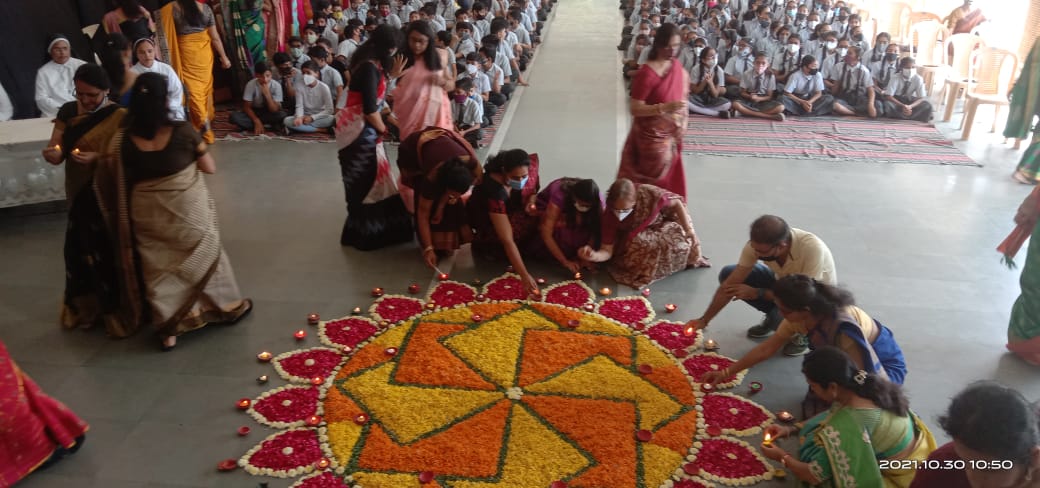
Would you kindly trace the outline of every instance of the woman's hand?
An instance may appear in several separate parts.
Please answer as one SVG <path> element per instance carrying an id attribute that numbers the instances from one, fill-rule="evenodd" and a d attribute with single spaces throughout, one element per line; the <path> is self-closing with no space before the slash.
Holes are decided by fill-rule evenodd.
<path id="1" fill-rule="evenodd" d="M 787 427 L 775 424 L 770 424 L 765 430 L 765 434 L 767 434 L 773 439 L 778 439 L 786 437 L 790 434 L 790 432 Z"/>
<path id="2" fill-rule="evenodd" d="M 222 69 L 227 69 L 231 68 L 231 62 L 227 56 L 222 56 L 220 60 L 221 64 Z"/>
<path id="3" fill-rule="evenodd" d="M 1018 225 L 1028 225 L 1036 223 L 1040 216 L 1040 202 L 1036 201 L 1040 198 L 1039 190 L 1035 190 L 1027 196 L 1018 209 L 1014 222 Z"/>
<path id="4" fill-rule="evenodd" d="M 581 268 L 581 264 L 577 262 L 570 260 L 566 260 L 561 264 L 572 273 L 578 273 Z"/>
<path id="5" fill-rule="evenodd" d="M 85 152 L 74 150 L 70 155 L 70 159 L 76 163 L 85 165 L 94 163 L 99 159 L 100 153 L 96 152 Z"/>
<path id="6" fill-rule="evenodd" d="M 692 329 L 695 331 L 705 329 L 708 325 L 708 321 L 702 318 L 698 318 L 688 321 L 685 325 L 684 329 Z"/>
<path id="7" fill-rule="evenodd" d="M 728 379 L 733 376 L 728 369 L 725 369 L 721 371 L 711 371 L 704 374 L 701 378 L 701 382 L 713 385 L 713 386 Z"/>
<path id="8" fill-rule="evenodd" d="M 664 103 L 665 112 L 675 112 L 688 107 L 685 101 L 674 101 L 670 102 Z"/>
<path id="9" fill-rule="evenodd" d="M 537 282 L 534 277 L 529 274 L 530 273 L 525 273 L 521 278 L 529 295 L 532 296 L 540 296 L 540 291 L 538 287 Z"/>
<path id="10" fill-rule="evenodd" d="M 785 456 L 790 455 L 785 450 L 781 448 L 774 445 L 767 446 L 759 445 L 760 449 L 763 455 L 768 458 L 775 461 L 780 462 Z"/>
<path id="11" fill-rule="evenodd" d="M 580 258 L 590 262 L 603 262 L 609 260 L 610 256 L 603 251 L 597 251 L 586 245 L 579 249 L 578 253 Z"/>
<path id="12" fill-rule="evenodd" d="M 53 165 L 59 165 L 62 161 L 62 155 L 61 150 L 54 146 L 50 146 L 42 150 L 42 155 L 45 160 L 49 163 Z"/>
<path id="13" fill-rule="evenodd" d="M 403 73 L 404 68 L 406 61 L 404 54 L 399 53 L 393 57 L 393 64 L 389 74 L 391 78 L 396 78 L 400 77 Z"/>
<path id="14" fill-rule="evenodd" d="M 429 249 L 429 248 L 423 251 L 423 258 L 425 263 L 429 268 L 433 269 L 437 269 L 438 258 L 436 253 L 434 249 Z"/>

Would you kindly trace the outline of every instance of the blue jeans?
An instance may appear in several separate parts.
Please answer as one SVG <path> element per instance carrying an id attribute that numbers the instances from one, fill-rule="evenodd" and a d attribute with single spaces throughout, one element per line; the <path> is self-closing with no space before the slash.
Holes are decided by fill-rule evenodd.
<path id="1" fill-rule="evenodd" d="M 772 289 L 776 281 L 775 273 L 767 266 L 759 262 L 755 264 L 750 274 L 745 280 L 743 284 L 756 288 Z M 782 320 L 782 316 L 774 302 L 766 299 L 756 299 L 750 300 L 741 300 L 768 316 L 762 323 L 769 326 L 772 330 L 776 330 L 779 324 Z M 729 265 L 722 268 L 719 275 L 720 284 L 726 280 L 736 267 L 736 265 Z"/>

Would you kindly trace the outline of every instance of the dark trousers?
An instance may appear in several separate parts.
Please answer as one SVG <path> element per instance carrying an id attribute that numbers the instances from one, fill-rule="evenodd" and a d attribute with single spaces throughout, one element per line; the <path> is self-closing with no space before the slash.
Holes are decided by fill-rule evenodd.
<path id="1" fill-rule="evenodd" d="M 800 116 L 820 116 L 832 114 L 834 100 L 833 96 L 828 94 L 824 94 L 813 103 L 811 111 L 806 112 L 802 106 L 792 99 L 786 96 L 782 96 L 781 100 L 784 105 L 787 112 L 793 115 Z M 806 97 L 802 99 L 807 99 L 810 97 Z"/>
<path id="2" fill-rule="evenodd" d="M 494 124 L 492 119 L 497 112 L 498 108 L 497 106 L 489 101 L 483 102 L 484 114 L 484 120 L 481 127 L 488 127 Z"/>
<path id="3" fill-rule="evenodd" d="M 933 108 L 930 102 L 925 101 L 912 109 L 912 113 L 908 116 L 903 113 L 902 109 L 892 102 L 886 101 L 883 104 L 885 117 L 904 120 L 913 120 L 923 122 L 929 122 L 932 117 Z M 903 103 L 908 104 L 908 101 L 903 101 Z"/>
<path id="4" fill-rule="evenodd" d="M 516 84 L 512 83 L 506 83 L 500 87 L 500 92 L 507 100 L 511 98 L 511 95 L 515 89 Z"/>
<path id="5" fill-rule="evenodd" d="M 478 148 L 479 144 L 483 137 L 483 129 L 478 129 L 465 134 L 464 139 L 470 143 L 473 148 Z M 472 127 L 468 125 L 466 126 L 461 126 L 460 129 L 462 130 L 466 130 Z"/>
<path id="6" fill-rule="evenodd" d="M 503 93 L 499 93 L 491 92 L 489 96 L 489 100 L 494 106 L 499 107 L 503 106 L 508 100 L 507 96 Z M 505 87 L 501 87 L 500 91 L 504 91 Z"/>
<path id="7" fill-rule="evenodd" d="M 756 263 L 748 277 L 745 280 L 743 284 L 756 288 L 760 288 L 771 289 L 776 281 L 775 273 L 767 266 L 761 263 Z M 782 316 L 774 302 L 769 300 L 761 299 L 756 299 L 752 300 L 741 300 L 754 308 L 768 315 L 764 323 L 769 326 L 771 330 L 776 330 L 782 320 Z M 722 268 L 719 275 L 720 284 L 726 280 L 736 267 L 736 265 L 729 265 Z"/>
<path id="8" fill-rule="evenodd" d="M 265 127 L 269 127 L 276 130 L 280 128 L 287 114 L 285 111 L 271 112 L 263 108 L 253 108 L 253 111 Z M 252 131 L 254 127 L 252 119 L 244 112 L 232 112 L 228 120 L 244 131 Z"/>

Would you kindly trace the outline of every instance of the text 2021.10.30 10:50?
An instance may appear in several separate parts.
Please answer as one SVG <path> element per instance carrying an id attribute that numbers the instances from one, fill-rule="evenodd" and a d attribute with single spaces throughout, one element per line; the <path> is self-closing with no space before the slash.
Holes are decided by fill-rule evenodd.
<path id="1" fill-rule="evenodd" d="M 963 470 L 967 469 L 978 470 L 1011 470 L 1014 466 L 1014 462 L 1009 460 L 990 460 L 988 461 L 978 460 L 878 460 L 880 470 Z"/>

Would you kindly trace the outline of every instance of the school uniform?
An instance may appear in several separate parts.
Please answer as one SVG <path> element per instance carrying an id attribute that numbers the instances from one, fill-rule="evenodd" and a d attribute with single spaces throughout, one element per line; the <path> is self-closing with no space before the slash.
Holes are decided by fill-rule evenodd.
<path id="1" fill-rule="evenodd" d="M 477 126 L 482 126 L 483 119 L 482 106 L 472 98 L 467 97 L 463 103 L 459 103 L 453 100 L 451 104 L 454 124 L 461 130 L 465 130 Z M 474 148 L 478 147 L 483 134 L 482 129 L 477 129 L 466 134 L 464 137 Z"/>
<path id="2" fill-rule="evenodd" d="M 456 56 L 461 55 L 463 60 L 470 53 L 477 52 L 476 44 L 471 37 L 463 37 L 459 42 L 455 50 Z"/>
<path id="3" fill-rule="evenodd" d="M 794 72 L 800 70 L 800 64 L 802 57 L 801 52 L 789 53 L 786 48 L 779 51 L 773 57 L 770 65 L 772 69 L 782 75 L 786 75 Z"/>
<path id="4" fill-rule="evenodd" d="M 488 127 L 491 123 L 490 119 L 497 111 L 497 106 L 490 102 L 491 92 L 492 88 L 490 78 L 475 65 L 467 65 L 466 76 L 470 77 L 473 81 L 475 91 L 480 98 L 479 102 L 482 104 L 484 115 L 483 127 Z M 476 69 L 471 72 L 467 67 L 472 66 Z M 488 95 L 488 98 L 485 100 L 483 95 Z"/>
<path id="5" fill-rule="evenodd" d="M 342 23 L 345 25 L 349 20 L 358 20 L 363 23 L 366 21 L 367 17 L 368 6 L 363 2 L 357 10 L 352 7 L 343 9 Z"/>
<path id="6" fill-rule="evenodd" d="M 313 87 L 302 84 L 296 85 L 296 99 L 295 114 L 285 118 L 283 124 L 289 130 L 301 132 L 315 132 L 319 129 L 332 127 L 335 123 L 333 98 L 327 86 L 322 82 L 318 82 Z M 308 124 L 304 124 L 298 127 L 294 126 L 295 117 L 311 116 L 313 120 Z"/>
<path id="7" fill-rule="evenodd" d="M 920 99 L 927 97 L 924 81 L 920 75 L 914 72 L 909 79 L 899 74 L 894 76 L 885 90 L 885 95 L 891 95 L 901 102 L 908 105 Z M 930 102 L 926 100 L 912 109 L 912 113 L 908 116 L 904 114 L 902 110 L 892 102 L 885 100 L 884 105 L 884 115 L 890 118 L 908 120 L 915 120 L 928 123 L 932 117 L 933 108 Z"/>
<path id="8" fill-rule="evenodd" d="M 898 61 L 887 62 L 885 61 L 870 64 L 872 76 L 878 86 L 883 90 L 885 90 L 892 79 L 898 76 L 899 70 Z"/>
<path id="9" fill-rule="evenodd" d="M 689 44 L 683 44 L 680 48 L 677 58 L 680 63 L 687 72 L 688 72 L 700 63 L 698 56 L 694 50 L 693 46 Z"/>
<path id="10" fill-rule="evenodd" d="M 338 88 L 344 87 L 342 76 L 336 69 L 328 65 L 326 65 L 320 69 L 319 73 L 321 81 L 328 87 L 333 98 L 337 98 L 339 92 Z M 337 104 L 337 108 L 340 108 Z"/>
<path id="11" fill-rule="evenodd" d="M 497 65 L 493 64 L 490 69 L 483 72 L 487 75 L 493 87 L 496 83 L 499 87 L 499 93 L 492 92 L 489 97 L 489 100 L 495 105 L 500 107 L 506 103 L 512 91 L 512 87 L 505 84 L 505 78 L 504 71 Z"/>
<path id="12" fill-rule="evenodd" d="M 801 116 L 808 115 L 814 116 L 827 115 L 831 113 L 833 109 L 834 97 L 826 92 L 822 74 L 818 72 L 809 76 L 800 69 L 790 74 L 784 89 L 784 94 L 792 94 L 803 100 L 809 100 L 817 91 L 822 94 L 812 105 L 812 110 L 808 112 L 794 100 L 785 95 L 781 100 L 786 110 L 789 114 Z"/>
<path id="13" fill-rule="evenodd" d="M 456 8 L 454 0 L 440 0 L 437 4 L 436 16 L 438 16 L 442 23 L 446 25 L 445 19 L 452 19 L 451 22 L 453 25 L 454 21 Z M 443 27 L 441 30 L 445 30 Z"/>
<path id="14" fill-rule="evenodd" d="M 821 58 L 818 58 L 820 72 L 824 74 L 825 79 L 830 80 L 834 80 L 834 70 L 844 64 L 843 57 L 835 49 L 835 52 L 826 54 Z"/>
<path id="15" fill-rule="evenodd" d="M 716 65 L 710 69 L 714 70 L 714 78 L 713 82 L 716 87 L 720 88 L 720 95 L 716 97 L 712 96 L 707 86 L 700 94 L 696 94 L 691 91 L 687 103 L 688 111 L 694 113 L 699 113 L 705 115 L 714 115 L 722 111 L 728 111 L 731 107 L 731 102 L 725 96 L 725 92 L 724 71 L 720 66 Z M 703 80 L 706 74 L 711 72 L 702 64 L 698 64 L 689 70 L 690 82 L 691 85 L 697 85 Z"/>
<path id="16" fill-rule="evenodd" d="M 377 14 L 377 20 L 380 25 L 384 24 L 389 25 L 397 29 L 401 29 L 403 24 L 400 18 L 395 13 L 391 13 L 385 17 L 379 16 Z"/>
<path id="17" fill-rule="evenodd" d="M 871 47 L 870 42 L 865 39 L 857 41 L 850 39 L 850 46 L 855 47 L 859 47 L 864 54 L 864 58 L 869 51 L 870 53 Z"/>
<path id="18" fill-rule="evenodd" d="M 832 70 L 831 80 L 838 84 L 839 89 L 835 102 L 853 111 L 858 115 L 864 116 L 868 115 L 868 91 L 873 85 L 873 78 L 868 68 L 860 62 L 855 67 L 842 63 Z M 881 112 L 881 102 L 875 97 L 874 105 L 878 112 Z"/>
<path id="19" fill-rule="evenodd" d="M 740 88 L 748 92 L 753 95 L 763 96 L 763 95 L 772 97 L 775 93 L 776 89 L 776 79 L 772 72 L 767 69 L 764 74 L 759 74 L 753 70 L 747 71 L 741 78 Z M 736 102 L 753 111 L 763 112 L 771 110 L 783 104 L 773 99 L 757 102 L 742 98 L 736 101 Z"/>
<path id="20" fill-rule="evenodd" d="M 335 56 L 342 56 L 347 59 L 349 66 L 349 61 L 354 52 L 358 49 L 359 43 L 353 39 L 346 39 L 337 45 Z"/>
<path id="21" fill-rule="evenodd" d="M 731 76 L 741 79 L 743 76 L 753 65 L 754 58 L 751 55 L 745 56 L 736 55 L 730 58 L 724 69 L 725 74 Z M 727 91 L 726 96 L 731 99 L 736 99 L 740 97 L 740 84 L 733 85 L 727 84 Z"/>
<path id="22" fill-rule="evenodd" d="M 872 66 L 877 63 L 882 62 L 886 53 L 887 45 L 875 45 L 874 48 L 863 52 L 863 59 L 861 60 Z"/>
<path id="23" fill-rule="evenodd" d="M 272 127 L 277 129 L 283 122 L 287 115 L 286 111 L 281 109 L 284 96 L 281 84 L 273 80 L 267 84 L 272 100 L 279 106 L 279 110 L 273 112 L 269 110 L 258 80 L 253 78 L 246 84 L 243 91 L 242 100 L 249 103 L 254 113 L 263 125 Z M 243 110 L 230 113 L 229 120 L 244 131 L 252 131 L 254 127 L 252 119 Z"/>
<path id="24" fill-rule="evenodd" d="M 494 64 L 502 70 L 507 79 L 511 79 L 513 73 L 510 61 L 513 57 L 504 43 L 499 43 L 499 48 L 496 53 Z"/>

